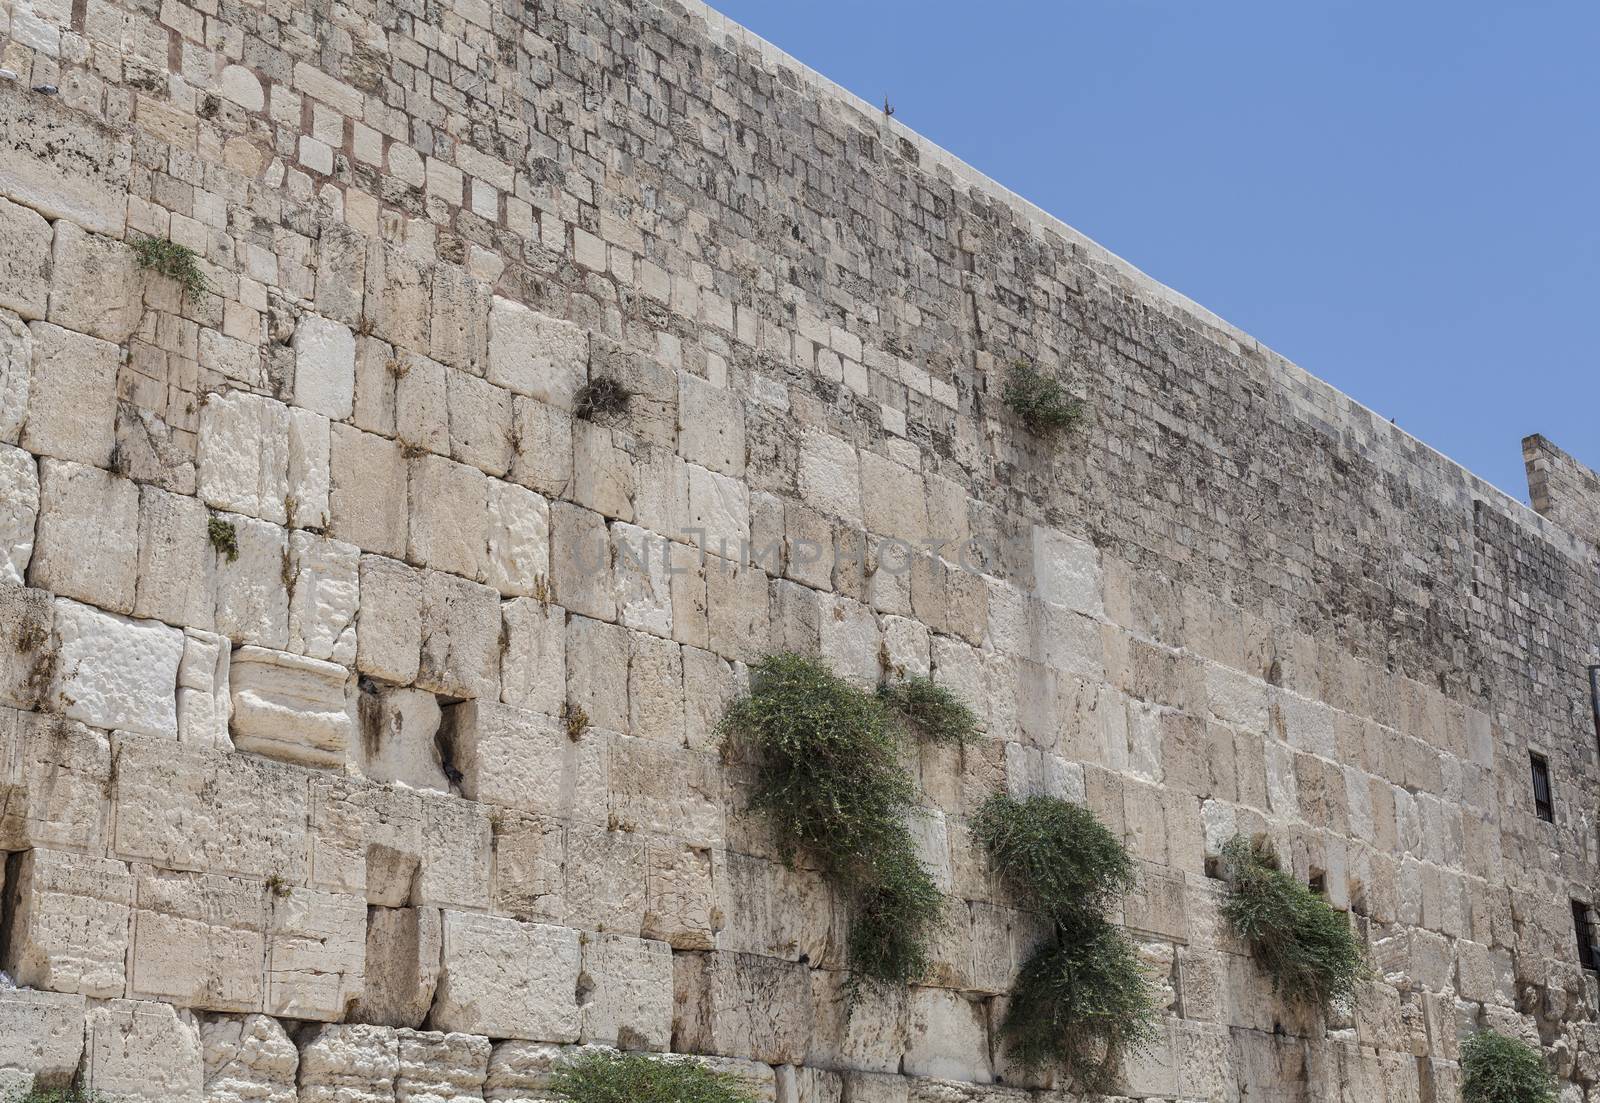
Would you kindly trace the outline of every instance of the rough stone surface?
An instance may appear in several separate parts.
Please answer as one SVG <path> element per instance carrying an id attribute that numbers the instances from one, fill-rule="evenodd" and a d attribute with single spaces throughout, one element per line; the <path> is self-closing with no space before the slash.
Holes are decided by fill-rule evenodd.
<path id="1" fill-rule="evenodd" d="M 577 1041 L 580 1031 L 580 1013 L 576 995 L 581 968 L 578 932 L 553 926 L 448 911 L 444 913 L 442 971 L 429 1023 L 434 1029 L 480 1031 L 493 1037 L 560 1042 Z"/>
<path id="2" fill-rule="evenodd" d="M 40 505 L 40 490 L 37 463 L 30 454 L 20 449 L 0 445 L 0 583 L 20 586 L 24 583 L 33 551 L 35 527 Z"/>
<path id="3" fill-rule="evenodd" d="M 34 1087 L 43 1090 L 66 1087 L 77 1071 L 83 1051 L 86 1004 L 82 995 L 21 989 L 0 989 L 0 1090 L 23 1093 Z"/>
<path id="4" fill-rule="evenodd" d="M 310 766 L 341 766 L 345 761 L 356 730 L 347 671 L 339 665 L 257 647 L 242 647 L 235 652 L 230 669 L 232 712 L 231 732 L 235 748 Z"/>
<path id="5" fill-rule="evenodd" d="M 178 671 L 185 645 L 183 633 L 155 621 L 136 621 L 103 612 L 77 602 L 61 599 L 56 602 L 55 632 L 58 643 L 51 700 L 63 715 L 97 727 L 172 738 L 178 737 L 177 692 Z"/>
<path id="6" fill-rule="evenodd" d="M 51 284 L 52 225 L 33 210 L 0 199 L 0 308 L 14 312 L 22 318 L 30 320 L 44 318 Z M 80 233 L 71 222 L 62 225 Z"/>
<path id="7" fill-rule="evenodd" d="M 110 1098 L 144 1100 L 150 1103 L 199 1103 L 203 1093 L 203 1060 L 198 1025 L 192 1013 L 158 1002 L 115 999 L 89 1009 L 85 1036 L 84 1087 Z"/>

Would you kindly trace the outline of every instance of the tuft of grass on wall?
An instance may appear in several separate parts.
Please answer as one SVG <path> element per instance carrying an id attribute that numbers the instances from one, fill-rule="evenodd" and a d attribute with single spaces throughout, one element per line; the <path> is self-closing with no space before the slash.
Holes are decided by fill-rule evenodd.
<path id="1" fill-rule="evenodd" d="M 1047 436 L 1069 429 L 1082 418 L 1083 403 L 1071 395 L 1059 381 L 1041 372 L 1026 360 L 1019 360 L 1012 365 L 1006 378 L 1003 394 L 1004 403 L 1036 434 Z"/>
<path id="2" fill-rule="evenodd" d="M 1240 834 L 1223 846 L 1221 871 L 1229 886 L 1229 895 L 1221 911 L 1236 933 L 1250 945 L 1253 953 L 1273 982 L 1274 989 L 1286 998 L 1323 1009 L 1353 1003 L 1368 974 L 1364 950 L 1352 929 L 1348 917 L 1279 867 L 1269 845 L 1251 841 Z"/>
<path id="3" fill-rule="evenodd" d="M 199 266 L 197 254 L 188 247 L 172 241 L 151 236 L 140 236 L 131 241 L 137 263 L 140 268 L 174 280 L 179 286 L 186 301 L 197 301 L 209 287 Z"/>
<path id="4" fill-rule="evenodd" d="M 578 1057 L 557 1069 L 552 1078 L 551 1089 L 556 1097 L 576 1103 L 756 1103 L 755 1097 L 730 1076 L 712 1071 L 694 1062 L 596 1050 Z"/>
<path id="5" fill-rule="evenodd" d="M 884 683 L 877 688 L 880 699 L 889 707 L 924 740 L 937 744 L 956 745 L 970 743 L 978 737 L 979 727 L 976 714 L 952 689 L 923 676 L 913 676 L 896 683 Z"/>
<path id="6" fill-rule="evenodd" d="M 786 862 L 804 853 L 850 901 L 849 963 L 855 978 L 902 984 L 920 977 L 927 968 L 927 945 L 942 920 L 942 898 L 929 872 L 918 858 L 908 822 L 917 804 L 917 787 L 901 762 L 901 725 L 881 698 L 837 676 L 822 661 L 792 653 L 778 653 L 752 666 L 750 693 L 734 702 L 718 725 L 725 752 L 746 751 L 758 762 L 751 808 L 767 818 Z"/>
<path id="7" fill-rule="evenodd" d="M 1089 1092 L 1110 1092 L 1125 1056 L 1144 1051 L 1153 1039 L 1157 1011 L 1154 995 L 1131 941 L 1105 914 L 1136 882 L 1136 865 L 1121 842 L 1089 811 L 1056 797 L 1036 796 L 1021 800 L 1000 793 L 988 800 L 973 819 L 973 833 L 1005 883 L 1020 895 L 1020 905 L 1049 919 L 1053 932 L 1032 953 L 1021 970 L 999 1032 L 1011 1056 L 1028 1070 L 1059 1065 Z"/>
<path id="8" fill-rule="evenodd" d="M 1556 1103 L 1557 1085 L 1539 1049 L 1518 1039 L 1490 1030 L 1480 1030 L 1463 1042 L 1461 1049 L 1462 1103 Z"/>
<path id="9" fill-rule="evenodd" d="M 105 1103 L 104 1097 L 97 1092 L 91 1091 L 75 1086 L 59 1088 L 46 1088 L 34 1087 L 24 1090 L 19 1088 L 8 1091 L 0 1098 L 5 1103 Z"/>
<path id="10" fill-rule="evenodd" d="M 207 533 L 210 544 L 218 553 L 225 556 L 229 562 L 234 562 L 239 557 L 236 526 L 232 523 L 216 517 L 208 519 Z"/>
<path id="11" fill-rule="evenodd" d="M 574 413 L 577 418 L 588 420 L 619 415 L 627 410 L 633 394 L 618 381 L 609 377 L 595 377 L 584 383 L 576 393 L 574 401 Z"/>

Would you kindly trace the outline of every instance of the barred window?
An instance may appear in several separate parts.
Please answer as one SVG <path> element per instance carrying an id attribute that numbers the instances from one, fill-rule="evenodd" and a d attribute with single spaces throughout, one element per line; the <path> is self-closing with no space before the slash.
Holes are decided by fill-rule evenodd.
<path id="1" fill-rule="evenodd" d="M 1544 821 L 1553 822 L 1553 799 L 1548 762 L 1541 754 L 1530 753 L 1533 790 L 1536 814 Z"/>
<path id="2" fill-rule="evenodd" d="M 1589 906 L 1583 902 L 1575 900 L 1571 902 L 1580 963 L 1584 969 L 1595 970 L 1600 967 L 1594 940 L 1594 935 Z"/>

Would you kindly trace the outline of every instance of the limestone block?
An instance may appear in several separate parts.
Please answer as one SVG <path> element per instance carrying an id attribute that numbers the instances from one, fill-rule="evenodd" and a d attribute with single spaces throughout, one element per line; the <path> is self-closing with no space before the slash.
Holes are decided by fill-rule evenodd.
<path id="1" fill-rule="evenodd" d="M 817 872 L 761 858 L 730 852 L 716 853 L 714 879 L 718 909 L 726 924 L 719 933 L 718 948 L 790 959 L 806 958 L 816 963 L 825 960 L 834 924 L 833 901 L 826 883 Z"/>
<path id="2" fill-rule="evenodd" d="M 415 683 L 421 688 L 452 697 L 498 699 L 500 695 L 500 604 L 498 594 L 492 588 L 436 571 L 425 571 L 422 577 L 421 647 Z"/>
<path id="3" fill-rule="evenodd" d="M 603 733 L 590 731 L 573 740 L 562 718 L 478 699 L 449 708 L 448 734 L 460 778 L 461 793 L 468 799 L 524 811 L 593 823 L 605 823 L 608 781 L 607 768 L 607 740 Z"/>
<path id="4" fill-rule="evenodd" d="M 869 685 L 876 685 L 880 676 L 881 634 L 879 622 L 869 607 L 846 597 L 834 596 L 831 602 L 824 602 L 819 625 L 821 653 L 832 658 L 835 671 L 842 676 Z"/>
<path id="5" fill-rule="evenodd" d="M 147 1101 L 151 1103 L 201 1103 L 203 1090 L 203 1059 L 198 1025 L 192 1013 L 164 1003 L 116 999 L 89 1009 L 85 1028 L 86 1050 L 83 1078 L 85 1088 L 111 1099 Z"/>
<path id="6" fill-rule="evenodd" d="M 298 1050 L 276 1019 L 263 1015 L 248 1015 L 241 1017 L 208 1018 L 200 1023 L 203 1060 L 203 1087 L 205 1103 L 298 1103 L 297 1092 Z"/>
<path id="7" fill-rule="evenodd" d="M 1093 544 L 1040 525 L 1034 525 L 1032 535 L 1032 564 L 1037 596 L 1042 600 L 1066 607 L 1091 617 L 1101 617 L 1104 612 L 1099 552 Z"/>
<path id="8" fill-rule="evenodd" d="M 53 256 L 43 260 L 53 268 L 53 282 L 40 283 L 40 292 L 49 287 L 48 319 L 52 323 L 117 345 L 126 342 L 139 326 L 143 307 L 142 278 L 132 249 L 121 242 L 87 232 L 69 220 L 59 220 L 55 225 Z"/>
<path id="9" fill-rule="evenodd" d="M 52 229 L 51 224 L 33 210 L 0 198 L 0 308 L 12 311 L 24 319 L 32 320 L 45 317 L 51 278 L 52 255 L 51 251 Z"/>
<path id="10" fill-rule="evenodd" d="M 710 650 L 739 661 L 755 662 L 769 650 L 771 630 L 768 587 L 765 572 L 758 567 L 713 558 L 706 561 L 705 573 L 708 638 L 707 645 Z"/>
<path id="11" fill-rule="evenodd" d="M 111 783 L 111 752 L 106 734 L 57 716 L 0 709 L 0 851 L 24 850 L 36 846 L 96 852 L 104 850 L 108 791 Z"/>
<path id="12" fill-rule="evenodd" d="M 576 994 L 581 967 L 579 934 L 575 930 L 494 917 L 449 911 L 444 916 L 442 972 L 429 1024 L 436 1029 L 481 1032 L 494 1037 L 563 1042 L 576 1041 L 580 1032 L 580 1017 Z"/>
<path id="13" fill-rule="evenodd" d="M 485 1099 L 494 1103 L 512 1103 L 516 1101 L 541 1099 L 547 1096 L 553 1070 L 574 1052 L 570 1047 L 514 1040 L 494 1042 L 491 1054 L 484 1092 Z"/>
<path id="14" fill-rule="evenodd" d="M 349 1004 L 362 993 L 365 955 L 367 906 L 363 897 L 294 887 L 285 893 L 275 893 L 271 899 L 266 964 L 266 1012 L 295 1019 L 332 1021 L 343 1017 Z"/>
<path id="15" fill-rule="evenodd" d="M 637 834 L 579 822 L 569 827 L 565 894 L 566 924 L 579 928 L 625 934 L 641 933 L 646 912 L 649 856 L 645 840 Z"/>
<path id="16" fill-rule="evenodd" d="M 864 450 L 860 453 L 861 473 L 862 515 L 870 531 L 914 544 L 929 538 L 925 490 L 920 472 Z"/>
<path id="17" fill-rule="evenodd" d="M 409 453 L 426 452 L 445 457 L 450 455 L 448 387 L 449 368 L 424 356 L 402 351 L 398 358 L 398 373 L 396 383 L 396 435 Z"/>
<path id="18" fill-rule="evenodd" d="M 21 449 L 0 445 L 0 584 L 23 585 L 33 552 L 35 528 L 40 502 L 40 488 L 37 464 L 32 456 Z"/>
<path id="19" fill-rule="evenodd" d="M 927 627 L 918 622 L 905 617 L 889 615 L 882 618 L 882 636 L 885 659 L 888 669 L 903 677 L 929 677 L 931 673 L 931 636 Z"/>
<path id="20" fill-rule="evenodd" d="M 564 502 L 556 501 L 551 503 L 551 576 L 555 601 L 572 612 L 608 622 L 616 618 L 616 597 L 612 574 L 609 537 L 604 518 L 598 513 Z"/>
<path id="21" fill-rule="evenodd" d="M 348 774 L 320 773 L 309 778 L 309 834 L 310 868 L 306 883 L 311 887 L 361 894 L 369 892 L 367 862 L 367 817 L 369 810 L 368 793 L 386 791 L 366 784 L 360 779 Z"/>
<path id="22" fill-rule="evenodd" d="M 351 1021 L 394 1027 L 420 1027 L 430 1009 L 438 980 L 442 948 L 442 917 L 438 908 L 395 908 L 379 907 L 369 910 L 366 929 L 365 980 L 363 991 L 350 1010 Z"/>
<path id="23" fill-rule="evenodd" d="M 633 436 L 619 428 L 615 429 L 582 419 L 574 421 L 573 487 L 572 497 L 577 504 L 611 518 L 632 521 L 636 519 L 632 491 L 636 481 L 636 455 L 639 447 Z"/>
<path id="24" fill-rule="evenodd" d="M 501 603 L 505 647 L 502 656 L 502 701 L 509 705 L 558 716 L 566 700 L 566 631 L 564 610 L 532 598 L 519 598 Z"/>
<path id="25" fill-rule="evenodd" d="M 48 459 L 41 462 L 37 535 L 27 576 L 30 584 L 64 597 L 73 597 L 116 613 L 133 612 L 138 561 L 137 534 L 139 493 L 136 485 L 100 469 Z"/>
<path id="26" fill-rule="evenodd" d="M 581 616 L 573 616 L 567 626 L 567 650 L 574 660 L 568 667 L 567 699 L 574 708 L 581 708 L 591 726 L 609 731 L 624 732 L 628 725 L 628 696 L 629 632 L 620 626 Z"/>
<path id="27" fill-rule="evenodd" d="M 452 1103 L 457 1100 L 482 1100 L 491 1052 L 490 1039 L 472 1034 L 402 1029 L 397 1032 L 399 1055 L 399 1071 L 395 1086 L 397 1103 Z"/>
<path id="28" fill-rule="evenodd" d="M 735 477 L 742 477 L 745 469 L 745 434 L 743 402 L 728 389 L 684 373 L 678 376 L 679 388 L 678 405 L 682 413 L 678 430 L 678 452 L 688 462 Z"/>
<path id="29" fill-rule="evenodd" d="M 566 410 L 518 395 L 513 401 L 512 445 L 513 453 L 509 477 L 519 484 L 551 497 L 567 496 L 573 483 L 573 418 Z"/>
<path id="30" fill-rule="evenodd" d="M 393 346 L 374 337 L 359 335 L 356 339 L 355 383 L 354 388 L 352 422 L 359 429 L 386 437 L 395 436 L 395 393 L 399 366 Z"/>
<path id="31" fill-rule="evenodd" d="M 116 750 L 113 853 L 129 860 L 145 860 L 169 869 L 234 874 L 265 879 L 276 875 L 291 885 L 305 882 L 307 871 L 309 800 L 306 771 L 249 755 L 197 748 L 149 737 L 118 735 Z"/>
<path id="32" fill-rule="evenodd" d="M 587 378 L 588 345 L 584 333 L 573 323 L 540 314 L 514 301 L 495 296 L 489 314 L 487 377 L 490 382 L 566 411 L 572 410 L 577 390 Z"/>
<path id="33" fill-rule="evenodd" d="M 487 340 L 487 321 L 491 298 L 489 286 L 453 265 L 441 263 L 433 268 L 431 320 L 429 354 L 452 367 L 466 369 L 480 375 L 484 370 Z"/>
<path id="34" fill-rule="evenodd" d="M 683 672 L 679 644 L 642 633 L 630 633 L 627 679 L 628 709 L 627 731 L 634 736 L 676 746 L 684 745 L 685 736 Z"/>
<path id="35" fill-rule="evenodd" d="M 675 1008 L 674 1047 L 694 1052 L 739 1057 L 771 1064 L 802 1064 L 810 1047 L 812 1032 L 810 971 L 807 966 L 748 955 L 716 951 L 705 953 L 684 953 L 673 955 Z"/>
<path id="36" fill-rule="evenodd" d="M 852 995 L 847 972 L 828 969 L 811 972 L 811 987 L 814 1027 L 805 1064 L 827 1069 L 887 1073 L 897 1073 L 909 1042 L 909 990 L 867 985 Z"/>
<path id="37" fill-rule="evenodd" d="M 647 876 L 645 909 L 639 931 L 645 936 L 666 941 L 675 949 L 706 950 L 716 947 L 723 918 L 718 909 L 714 874 L 713 851 L 705 847 L 690 845 L 670 836 L 652 836 L 647 847 Z"/>
<path id="38" fill-rule="evenodd" d="M 326 416 L 298 408 L 290 408 L 288 424 L 288 476 L 285 510 L 289 526 L 321 531 L 328 525 L 330 518 L 331 450 L 331 426 Z"/>
<path id="39" fill-rule="evenodd" d="M 369 906 L 398 907 L 411 902 L 422 862 L 423 844 L 424 795 L 420 793 L 392 787 L 363 785 L 352 796 L 360 809 L 362 858 Z"/>
<path id="40" fill-rule="evenodd" d="M 28 326 L 15 314 L 0 308 L 0 443 L 18 444 L 28 412 L 31 382 L 32 338 Z"/>
<path id="41" fill-rule="evenodd" d="M 938 988 L 912 988 L 909 997 L 909 1040 L 902 1067 L 905 1074 L 979 1083 L 993 1082 L 984 1008 L 960 993 Z"/>
<path id="42" fill-rule="evenodd" d="M 355 338 L 347 326 L 313 314 L 301 315 L 294 329 L 293 342 L 295 365 L 293 400 L 295 405 L 337 421 L 349 418 L 353 412 L 355 367 Z"/>
<path id="43" fill-rule="evenodd" d="M 118 346 L 43 322 L 30 323 L 32 358 L 26 417 L 20 439 L 21 446 L 38 455 L 100 467 L 109 467 L 115 446 L 116 380 L 119 357 Z"/>
<path id="44" fill-rule="evenodd" d="M 689 463 L 686 467 L 687 481 L 687 503 L 683 531 L 689 541 L 707 553 L 728 560 L 737 560 L 750 538 L 750 505 L 748 488 L 741 481 Z"/>
<path id="45" fill-rule="evenodd" d="M 263 965 L 266 955 L 266 926 L 269 890 L 253 879 L 135 867 L 136 877 L 128 987 L 130 996 L 217 1011 L 261 1011 L 263 1007 Z"/>
<path id="46" fill-rule="evenodd" d="M 840 1103 L 844 1096 L 844 1077 L 840 1074 L 813 1068 L 783 1066 L 775 1070 L 776 1103 Z"/>
<path id="47" fill-rule="evenodd" d="M 581 1041 L 585 1044 L 615 1045 L 628 1050 L 669 1050 L 672 1039 L 673 991 L 673 955 L 667 943 L 601 933 L 588 938 L 582 945 L 582 972 L 579 979 L 581 1027 Z"/>
<path id="48" fill-rule="evenodd" d="M 492 911 L 522 920 L 561 922 L 566 918 L 564 863 L 565 859 L 566 827 L 561 820 L 517 812 L 500 812 L 492 822 L 494 855 L 492 883 Z"/>
<path id="49" fill-rule="evenodd" d="M 0 987 L 0 1091 L 26 1093 L 31 1087 L 46 1090 L 68 1086 L 76 1073 L 83 1053 L 86 1004 L 82 995 Z"/>
<path id="50" fill-rule="evenodd" d="M 416 505 L 410 515 L 407 557 L 410 561 L 478 581 L 485 576 L 488 535 L 488 480 L 479 469 L 436 456 L 424 455 L 410 460 L 410 501 Z"/>
<path id="51" fill-rule="evenodd" d="M 405 555 L 408 530 L 408 471 L 400 443 L 341 424 L 331 426 L 331 473 L 329 535 L 358 546 L 367 551 L 398 559 Z"/>
<path id="52" fill-rule="evenodd" d="M 526 596 L 539 592 L 539 587 L 547 583 L 549 568 L 549 503 L 541 496 L 518 485 L 497 480 L 489 480 L 487 505 L 488 515 L 486 581 L 506 597 Z"/>
<path id="53" fill-rule="evenodd" d="M 422 576 L 418 571 L 398 561 L 374 555 L 362 555 L 359 568 L 359 607 L 356 667 L 364 674 L 399 684 L 408 684 L 416 677 L 422 644 Z"/>
<path id="54" fill-rule="evenodd" d="M 399 1071 L 399 1050 L 396 1031 L 383 1025 L 323 1025 L 301 1045 L 299 1075 L 299 1103 L 395 1103 L 394 1083 Z"/>
<path id="55" fill-rule="evenodd" d="M 229 671 L 233 714 L 231 728 L 235 748 L 307 766 L 335 767 L 344 765 L 354 734 L 352 683 L 345 668 L 336 664 L 248 645 L 235 651 Z"/>
<path id="56" fill-rule="evenodd" d="M 681 649 L 684 684 L 685 722 L 685 745 L 696 750 L 711 750 L 719 743 L 715 729 L 726 709 L 739 694 L 740 680 L 732 664 L 708 651 L 684 645 Z"/>
<path id="57" fill-rule="evenodd" d="M 611 527 L 612 562 L 619 624 L 666 638 L 672 636 L 672 610 L 669 568 L 671 563 L 669 543 L 662 537 L 626 522 L 616 522 Z"/>
<path id="58" fill-rule="evenodd" d="M 123 862 L 35 848 L 24 852 L 16 871 L 16 883 L 5 887 L 16 894 L 17 905 L 4 955 L 4 970 L 20 985 L 96 997 L 123 995 L 133 881 Z"/>
<path id="59" fill-rule="evenodd" d="M 139 487 L 139 512 L 136 593 L 132 612 L 137 616 L 205 630 L 211 629 L 214 619 L 214 581 L 216 552 L 209 541 L 209 512 L 197 498 L 177 495 L 149 485 Z"/>
<path id="60" fill-rule="evenodd" d="M 443 718 L 438 699 L 433 693 L 407 688 L 380 688 L 373 692 L 363 690 L 359 706 L 361 738 L 357 756 L 361 773 L 372 781 L 397 784 L 447 794 L 452 790 L 441 749 L 450 745 L 440 738 Z M 452 760 L 451 770 L 459 769 Z"/>
<path id="61" fill-rule="evenodd" d="M 625 827 L 680 836 L 697 847 L 720 847 L 724 838 L 721 797 L 721 771 L 714 756 L 647 740 L 617 736 L 612 738 L 608 768 L 612 810 L 616 819 Z"/>
<path id="62" fill-rule="evenodd" d="M 66 219 L 92 231 L 120 237 L 124 231 L 131 156 L 130 134 L 95 121 L 59 101 L 30 94 L 25 85 L 9 82 L 0 85 L 0 146 L 9 152 L 0 168 L 0 192 L 52 219 Z"/>
<path id="63" fill-rule="evenodd" d="M 446 376 L 446 396 L 448 411 L 449 455 L 456 461 L 475 467 L 492 476 L 504 475 L 510 470 L 513 453 L 513 429 L 512 396 L 509 392 L 465 371 L 449 369 Z"/>
<path id="64" fill-rule="evenodd" d="M 860 525 L 862 518 L 861 463 L 855 450 L 851 445 L 822 431 L 807 429 L 801 436 L 798 474 L 800 494 L 805 503 L 831 517 Z"/>
<path id="65" fill-rule="evenodd" d="M 430 794 L 420 794 L 422 798 L 421 845 L 419 872 L 411 895 L 415 904 L 486 910 L 490 900 L 492 829 L 488 808 L 470 801 Z"/>
<path id="66" fill-rule="evenodd" d="M 115 729 L 175 739 L 177 735 L 176 692 L 177 673 L 184 646 L 183 633 L 156 622 L 131 620 L 62 598 L 56 602 L 55 626 L 59 647 L 51 700 L 64 716 L 101 728 Z"/>
<path id="67" fill-rule="evenodd" d="M 361 552 L 356 546 L 303 531 L 292 532 L 289 545 L 293 576 L 289 609 L 289 649 L 313 658 L 353 665 L 357 654 L 356 622 L 359 606 L 359 575 Z"/>
<path id="68" fill-rule="evenodd" d="M 205 395 L 199 410 L 197 479 L 198 493 L 209 505 L 281 525 L 287 522 L 286 501 L 289 494 L 289 411 L 283 404 L 260 395 L 239 391 Z"/>

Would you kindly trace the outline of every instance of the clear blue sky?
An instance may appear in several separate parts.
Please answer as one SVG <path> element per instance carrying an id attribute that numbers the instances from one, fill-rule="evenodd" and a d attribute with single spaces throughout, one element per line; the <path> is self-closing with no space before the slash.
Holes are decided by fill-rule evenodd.
<path id="1" fill-rule="evenodd" d="M 1519 441 L 1536 431 L 1600 469 L 1600 222 L 1600 5 L 1591 0 L 1299 2 L 1248 0 L 710 0 L 714 7 L 874 104 L 888 97 L 905 123 L 1520 499 L 1526 497 Z"/>

